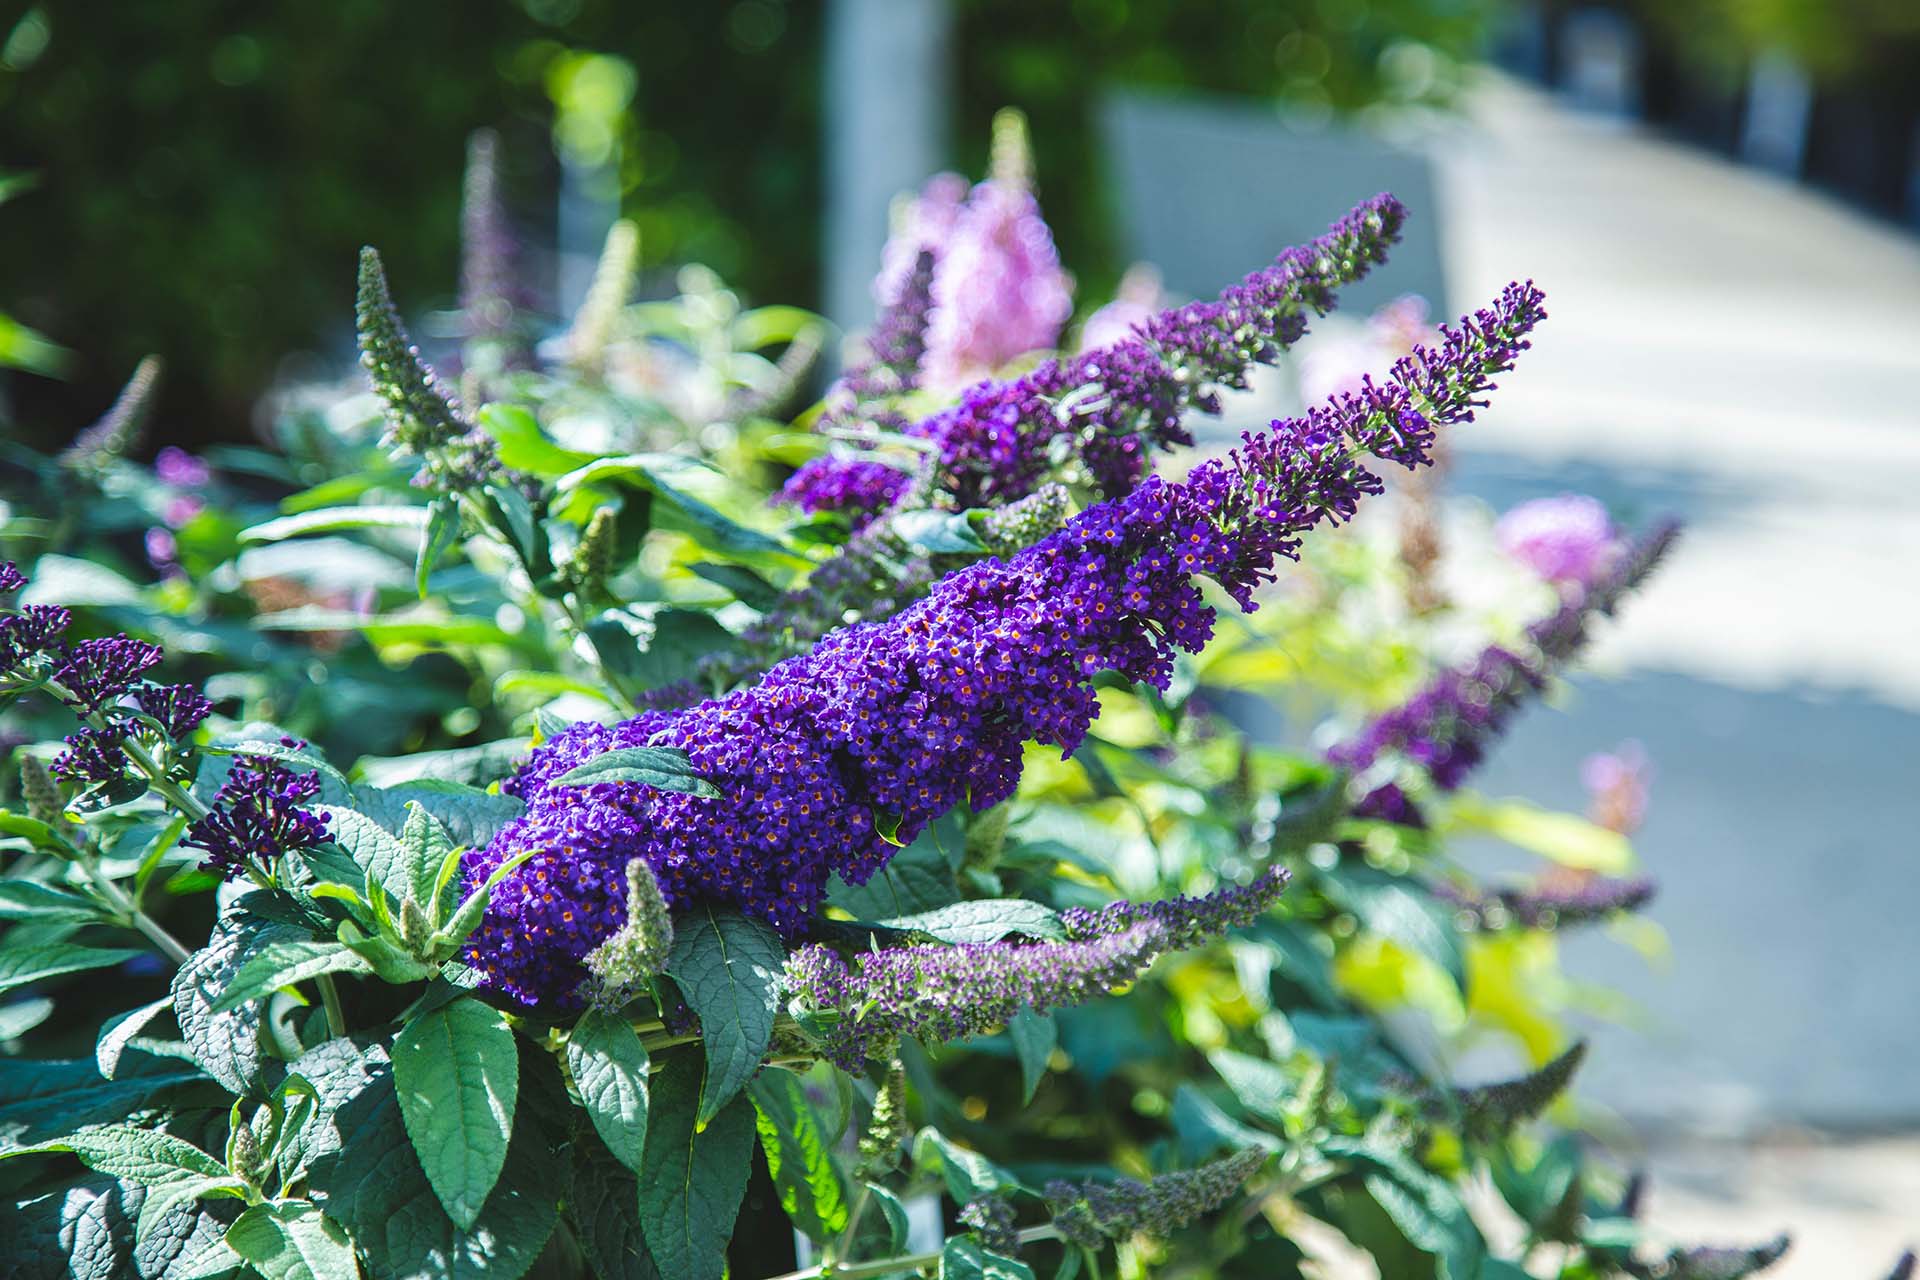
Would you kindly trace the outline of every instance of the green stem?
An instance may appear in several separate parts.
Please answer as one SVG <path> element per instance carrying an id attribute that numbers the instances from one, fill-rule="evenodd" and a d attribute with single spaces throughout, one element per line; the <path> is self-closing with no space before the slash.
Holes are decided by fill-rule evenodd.
<path id="1" fill-rule="evenodd" d="M 938 1263 L 942 1257 L 942 1250 L 843 1265 L 826 1262 L 773 1277 L 772 1280 L 861 1280 L 865 1277 L 883 1276 L 895 1272 L 917 1270 Z M 1049 1223 L 1020 1230 L 1016 1238 L 1020 1244 L 1059 1238 L 1057 1229 Z"/>
<path id="2" fill-rule="evenodd" d="M 320 991 L 330 1033 L 333 1038 L 343 1038 L 349 1035 L 336 984 L 331 974 L 322 974 L 317 976 L 316 983 Z"/>
<path id="3" fill-rule="evenodd" d="M 858 1226 L 871 1195 L 870 1183 L 861 1181 L 849 1213 L 847 1225 L 839 1237 L 825 1247 L 821 1266 L 832 1267 L 839 1258 L 853 1251 Z"/>
<path id="4" fill-rule="evenodd" d="M 697 1031 L 678 1035 L 648 1036 L 642 1038 L 642 1047 L 650 1053 L 657 1050 L 697 1041 L 701 1037 Z"/>
<path id="5" fill-rule="evenodd" d="M 148 938 L 177 968 L 186 961 L 191 952 L 134 903 L 117 884 L 100 872 L 91 858 L 82 858 L 81 865 L 95 887 L 113 908 L 132 926 Z"/>

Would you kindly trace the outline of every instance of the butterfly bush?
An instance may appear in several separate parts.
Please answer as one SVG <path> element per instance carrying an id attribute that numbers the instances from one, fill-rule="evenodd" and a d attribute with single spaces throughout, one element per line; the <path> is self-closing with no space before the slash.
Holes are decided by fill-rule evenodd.
<path id="1" fill-rule="evenodd" d="M 1145 1181 L 1130 1178 L 1074 1183 L 1063 1180 L 1050 1180 L 1043 1189 L 1056 1226 L 1064 1238 L 1089 1249 L 1139 1233 L 1162 1237 L 1225 1204 L 1266 1162 L 1269 1152 L 1256 1146 L 1198 1168 L 1157 1175 Z"/>
<path id="2" fill-rule="evenodd" d="M 1596 580 L 1609 566 L 1620 550 L 1618 535 L 1603 504 L 1588 495 L 1568 494 L 1525 502 L 1505 514 L 1496 525 L 1496 539 L 1505 552 L 1551 582 L 1576 584 Z"/>
<path id="3" fill-rule="evenodd" d="M 886 622 L 848 626 L 774 668 L 758 683 L 678 713 L 650 712 L 615 726 L 577 725 L 537 751 L 512 786 L 530 811 L 466 861 L 470 882 L 522 852 L 531 859 L 497 888 L 471 953 L 484 980 L 527 1002 L 572 998 L 584 953 L 620 923 L 625 858 L 646 857 L 671 905 L 707 899 L 731 904 L 792 936 L 807 926 L 833 874 L 860 885 L 888 862 L 893 850 L 961 801 L 984 811 L 1013 794 L 1027 741 L 1074 751 L 1098 712 L 1092 679 L 1105 670 L 1165 688 L 1177 651 L 1196 652 L 1211 637 L 1214 617 L 1194 579 L 1211 576 L 1245 609 L 1279 558 L 1295 555 L 1302 535 L 1325 521 L 1344 521 L 1381 481 L 1360 462 L 1366 456 L 1418 466 L 1439 426 L 1469 420 L 1495 374 L 1509 368 L 1544 311 L 1538 290 L 1515 283 L 1490 307 L 1443 331 L 1443 341 L 1397 362 L 1388 380 L 1247 437 L 1230 456 L 1201 463 L 1180 483 L 1151 478 L 1124 498 L 1096 505 L 1011 560 L 982 560 L 939 581 L 929 595 Z M 715 800 L 622 783 L 557 786 L 559 775 L 610 748 L 676 746 L 722 795 Z"/>

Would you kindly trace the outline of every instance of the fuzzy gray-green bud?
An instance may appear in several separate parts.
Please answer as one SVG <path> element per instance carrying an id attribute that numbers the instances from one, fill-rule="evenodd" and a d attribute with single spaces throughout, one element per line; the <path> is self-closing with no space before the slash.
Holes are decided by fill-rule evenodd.
<path id="1" fill-rule="evenodd" d="M 22 796 L 28 816 L 61 831 L 69 825 L 64 816 L 64 807 L 57 785 L 43 764 L 34 756 L 22 755 L 19 767 Z"/>
<path id="2" fill-rule="evenodd" d="M 617 1010 L 635 997 L 665 966 L 673 944 L 674 932 L 669 912 L 652 869 L 644 859 L 636 858 L 627 861 L 627 923 L 588 955 L 584 963 L 591 975 L 585 992 L 591 1005 L 602 1010 Z"/>
<path id="3" fill-rule="evenodd" d="M 594 512 L 567 562 L 566 577 L 576 586 L 593 591 L 601 590 L 612 570 L 617 531 L 615 511 L 610 507 L 601 507 Z"/>
<path id="4" fill-rule="evenodd" d="M 979 535 L 991 554 L 1004 558 L 1035 544 L 1059 529 L 1068 517 L 1069 495 L 1062 485 L 1048 484 L 1025 497 L 989 513 L 980 523 Z"/>
<path id="5" fill-rule="evenodd" d="M 906 1110 L 904 1069 L 897 1059 L 892 1065 L 876 1096 L 868 1125 L 859 1141 L 857 1174 L 862 1180 L 872 1181 L 890 1172 L 898 1166 L 902 1148 L 910 1134 Z"/>

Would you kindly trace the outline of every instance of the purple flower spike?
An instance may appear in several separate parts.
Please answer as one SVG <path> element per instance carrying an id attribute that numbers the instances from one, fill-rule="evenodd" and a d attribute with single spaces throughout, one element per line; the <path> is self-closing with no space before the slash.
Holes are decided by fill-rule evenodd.
<path id="1" fill-rule="evenodd" d="M 0 562 L 0 594 L 10 594 L 23 589 L 28 581 L 13 561 Z"/>
<path id="2" fill-rule="evenodd" d="M 211 714 L 213 704 L 192 685 L 162 685 L 146 684 L 135 691 L 134 698 L 140 710 L 158 722 L 166 736 L 177 741 L 186 738 Z"/>
<path id="3" fill-rule="evenodd" d="M 780 500 L 809 512 L 835 510 L 847 512 L 859 528 L 892 505 L 912 483 L 912 475 L 877 461 L 859 459 L 851 461 L 824 456 L 803 464 L 781 489 Z"/>
<path id="4" fill-rule="evenodd" d="M 1570 493 L 1520 504 L 1502 516 L 1496 528 L 1496 538 L 1504 551 L 1546 580 L 1558 583 L 1585 583 L 1597 580 L 1620 551 L 1619 539 L 1604 506 L 1592 497 Z"/>
<path id="5" fill-rule="evenodd" d="M 0 670 L 13 673 L 34 656 L 50 650 L 72 621 L 69 611 L 60 606 L 28 606 L 18 612 L 0 616 Z"/>
<path id="6" fill-rule="evenodd" d="M 158 645 L 131 639 L 123 634 L 111 637 L 83 641 L 67 647 L 55 676 L 71 696 L 67 701 L 83 714 L 95 714 L 127 694 L 138 677 L 159 664 L 165 654 Z"/>

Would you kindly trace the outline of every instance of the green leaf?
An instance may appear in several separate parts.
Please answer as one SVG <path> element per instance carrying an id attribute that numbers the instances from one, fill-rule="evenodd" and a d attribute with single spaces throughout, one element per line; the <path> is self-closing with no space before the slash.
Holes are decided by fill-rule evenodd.
<path id="1" fill-rule="evenodd" d="M 172 998 L 168 996 L 136 1009 L 118 1014 L 103 1024 L 96 1041 L 96 1062 L 101 1076 L 109 1080 L 113 1079 L 128 1043 L 158 1014 L 171 1006 Z"/>
<path id="2" fill-rule="evenodd" d="M 45 1022 L 52 1015 L 55 1005 L 49 997 L 31 997 L 0 1006 L 0 1044 L 18 1038 Z"/>
<path id="3" fill-rule="evenodd" d="M 102 1081 L 93 1058 L 49 1061 L 0 1058 L 0 1152 L 67 1133 L 87 1125 L 117 1121 L 152 1101 L 158 1094 L 185 1086 L 203 1091 L 211 1089 L 197 1070 L 144 1057 L 123 1065 L 114 1081 Z"/>
<path id="4" fill-rule="evenodd" d="M 49 824 L 27 816 L 0 809 L 0 833 L 27 839 L 35 848 L 65 859 L 72 859 L 78 852 L 70 842 Z M 23 881 L 7 881 L 8 885 L 30 883 Z"/>
<path id="5" fill-rule="evenodd" d="M 343 1230 L 311 1203 L 259 1204 L 242 1213 L 225 1234 L 226 1245 L 269 1280 L 357 1280 L 361 1273 L 352 1247 Z"/>
<path id="6" fill-rule="evenodd" d="M 171 988 L 175 1016 L 193 1060 L 232 1093 L 246 1095 L 260 1066 L 259 1026 L 261 1013 L 257 1002 L 221 1012 L 214 1012 L 213 1004 L 231 984 L 240 968 L 242 955 L 270 941 L 306 939 L 306 932 L 278 925 L 258 926 L 228 924 L 218 928 L 206 946 L 192 955 L 176 974 Z"/>
<path id="7" fill-rule="evenodd" d="M 1051 1016 L 1038 1014 L 1030 1009 L 1020 1011 L 1008 1024 L 1007 1031 L 1021 1067 L 1023 1083 L 1023 1104 L 1030 1103 L 1046 1073 L 1048 1060 L 1057 1044 L 1058 1036 L 1057 1024 Z"/>
<path id="8" fill-rule="evenodd" d="M 743 603 L 763 612 L 773 607 L 781 599 L 781 592 L 758 574 L 741 565 L 700 562 L 686 566 L 696 575 L 725 589 Z"/>
<path id="9" fill-rule="evenodd" d="M 675 939 L 666 970 L 699 1017 L 708 1065 L 695 1125 L 703 1129 L 760 1068 L 780 1005 L 780 984 L 787 954 L 779 936 L 764 922 L 709 905 L 694 909 L 675 921 Z"/>
<path id="10" fill-rule="evenodd" d="M 961 1205 L 991 1192 L 1022 1189 L 1022 1185 L 1013 1174 L 979 1153 L 959 1146 L 931 1126 L 916 1133 L 912 1149 L 914 1164 L 923 1170 L 939 1171 L 950 1196 Z"/>
<path id="11" fill-rule="evenodd" d="M 975 531 L 968 513 L 923 509 L 898 513 L 891 518 L 890 525 L 893 532 L 919 549 L 936 554 L 968 553 L 983 554 L 987 549 Z"/>
<path id="12" fill-rule="evenodd" d="M 1034 1273 L 1025 1263 L 990 1252 L 976 1239 L 970 1235 L 950 1238 L 946 1241 L 941 1254 L 939 1280 L 1034 1280 Z"/>
<path id="13" fill-rule="evenodd" d="M 711 614 L 696 610 L 647 606 L 635 606 L 606 610 L 589 622 L 585 630 L 604 668 L 642 688 L 658 688 L 697 676 L 700 659 L 733 644 L 735 639 Z"/>
<path id="14" fill-rule="evenodd" d="M 362 756 L 356 765 L 356 771 L 368 785 L 378 788 L 394 788 L 402 784 L 427 780 L 443 780 L 467 784 L 486 784 L 509 774 L 517 761 L 527 754 L 526 738 L 514 737 L 468 747 L 418 753 L 396 757 Z"/>
<path id="15" fill-rule="evenodd" d="M 513 1034 L 502 1013 L 469 996 L 410 1020 L 395 1038 L 392 1051 L 393 1080 L 405 1126 L 426 1177 L 452 1221 L 463 1230 L 472 1229 L 501 1172 L 512 1131 L 518 1084 L 518 1058 Z"/>
<path id="16" fill-rule="evenodd" d="M 459 539 L 462 521 L 456 500 L 443 494 L 430 505 L 428 523 L 422 534 L 416 558 L 415 579 L 418 598 L 424 601 L 428 596 L 429 579 L 433 569 L 444 555 Z"/>
<path id="17" fill-rule="evenodd" d="M 797 1074 L 780 1068 L 769 1068 L 754 1078 L 748 1090 L 756 1111 L 759 1139 L 781 1203 L 795 1227 L 819 1244 L 845 1231 L 850 1215 L 845 1183 L 831 1153 L 831 1144 L 806 1096 L 804 1084 Z"/>
<path id="18" fill-rule="evenodd" d="M 633 747 L 614 749 L 591 758 L 556 779 L 553 785 L 578 787 L 604 783 L 636 782 L 663 790 L 716 798 L 721 793 L 694 772 L 686 752 L 675 747 Z"/>
<path id="19" fill-rule="evenodd" d="M 1344 865 L 1323 875 L 1330 896 L 1353 913 L 1367 932 L 1403 945 L 1435 963 L 1465 990 L 1465 957 L 1460 935 L 1453 921 L 1454 912 L 1417 883 L 1369 867 Z"/>
<path id="20" fill-rule="evenodd" d="M 904 1205 L 894 1193 L 875 1184 L 868 1183 L 866 1187 L 871 1201 L 880 1208 L 887 1228 L 888 1252 L 895 1254 L 903 1252 L 907 1245 L 910 1233 L 910 1222 Z"/>
<path id="21" fill-rule="evenodd" d="M 653 1101 L 645 1157 L 639 1176 L 640 1218 L 647 1246 L 662 1275 L 678 1280 L 719 1280 L 725 1265 L 725 1249 L 735 1225 L 751 1167 L 754 1138 L 754 1110 L 745 1098 L 737 1098 L 717 1112 L 703 1130 L 695 1127 L 695 1111 L 702 1080 L 698 1060 L 689 1054 L 675 1054 L 653 1081 Z"/>
<path id="22" fill-rule="evenodd" d="M 231 979 L 226 989 L 210 1006 L 213 1013 L 223 1013 L 278 990 L 327 973 L 368 971 L 360 957 L 337 942 L 326 940 L 288 939 L 266 942 L 250 953 Z"/>
<path id="23" fill-rule="evenodd" d="M 340 507 L 306 511 L 273 519 L 242 530 L 238 536 L 243 544 L 273 542 L 307 534 L 357 528 L 383 528 L 424 530 L 430 519 L 428 508 L 421 506 L 368 506 Z"/>
<path id="24" fill-rule="evenodd" d="M 769 535 L 743 527 L 711 506 L 688 493 L 666 478 L 685 481 L 699 465 L 667 453 L 602 457 L 556 480 L 556 491 L 564 495 L 588 484 L 617 480 L 644 488 L 661 500 L 662 508 L 655 521 L 659 527 L 684 532 L 709 550 L 746 555 L 771 553 L 790 557 L 793 553 Z"/>
<path id="25" fill-rule="evenodd" d="M 437 778 L 424 778 L 390 787 L 355 786 L 352 799 L 356 809 L 395 836 L 404 830 L 410 805 L 417 803 L 445 827 L 448 834 L 457 845 L 470 848 L 485 846 L 501 828 L 524 813 L 526 805 L 518 797 L 487 791 L 469 784 Z M 524 741 L 519 752 L 525 753 Z"/>
<path id="26" fill-rule="evenodd" d="M 209 744 L 201 749 L 207 755 L 237 757 L 241 756 L 264 757 L 318 772 L 345 787 L 349 786 L 348 779 L 311 748 L 295 747 L 276 741 L 255 740 L 238 742 Z"/>
<path id="27" fill-rule="evenodd" d="M 434 898 L 439 874 L 456 847 L 450 835 L 425 807 L 417 802 L 409 802 L 407 819 L 401 834 L 401 840 L 406 852 L 406 860 L 400 870 L 407 894 L 424 908 Z"/>
<path id="28" fill-rule="evenodd" d="M 924 913 L 955 903 L 960 897 L 954 873 L 954 864 L 943 845 L 941 822 L 931 825 L 865 884 L 855 887 L 836 877 L 831 883 L 828 901 L 858 919 L 880 920 Z M 962 850 L 957 835 L 953 841 L 955 854 Z"/>
<path id="29" fill-rule="evenodd" d="M 637 1170 L 644 1150 L 648 1123 L 648 1054 L 629 1023 L 614 1015 L 593 1010 L 582 1016 L 567 1040 L 567 1064 L 590 1120 L 613 1156 L 626 1168 Z"/>
<path id="30" fill-rule="evenodd" d="M 1288 1105 L 1294 1091 L 1294 1078 L 1271 1061 L 1220 1048 L 1209 1054 L 1209 1061 L 1243 1107 L 1260 1118 L 1281 1126 L 1288 1122 Z"/>
<path id="31" fill-rule="evenodd" d="M 568 1206 L 574 1236 L 599 1280 L 661 1280 L 661 1275 L 646 1247 L 639 1216 L 638 1182 L 633 1173 L 613 1158 L 592 1133 L 583 1133 L 574 1145 L 573 1184 Z"/>
<path id="32" fill-rule="evenodd" d="M 72 973 L 113 967 L 143 954 L 139 950 L 97 948 L 73 943 L 56 942 L 0 947 L 0 993 L 51 977 Z"/>
<path id="33" fill-rule="evenodd" d="M 184 1141 L 166 1134 L 129 1125 L 105 1125 L 83 1130 L 52 1141 L 8 1152 L 7 1157 L 50 1152 L 70 1152 L 95 1171 L 144 1185 L 163 1183 L 190 1176 L 220 1179 L 227 1176 L 227 1169 L 215 1158 Z"/>
<path id="34" fill-rule="evenodd" d="M 112 918 L 102 907 L 81 895 L 28 880 L 0 879 L 0 920 L 21 920 L 41 924 L 84 924 L 96 923 Z"/>
<path id="35" fill-rule="evenodd" d="M 368 816 L 342 806 L 318 805 L 318 812 L 328 819 L 328 833 L 333 843 L 345 851 L 362 873 L 370 894 L 372 885 L 379 885 L 396 904 L 404 895 L 409 881 L 405 869 L 407 849 L 397 837 Z"/>
<path id="36" fill-rule="evenodd" d="M 1036 939 L 1061 940 L 1067 935 L 1057 913 L 1042 904 L 1021 899 L 975 899 L 956 903 L 911 915 L 897 916 L 874 922 L 885 928 L 906 932 L 924 933 L 945 942 L 958 944 L 995 942 L 1011 934 L 1022 934 Z"/>

